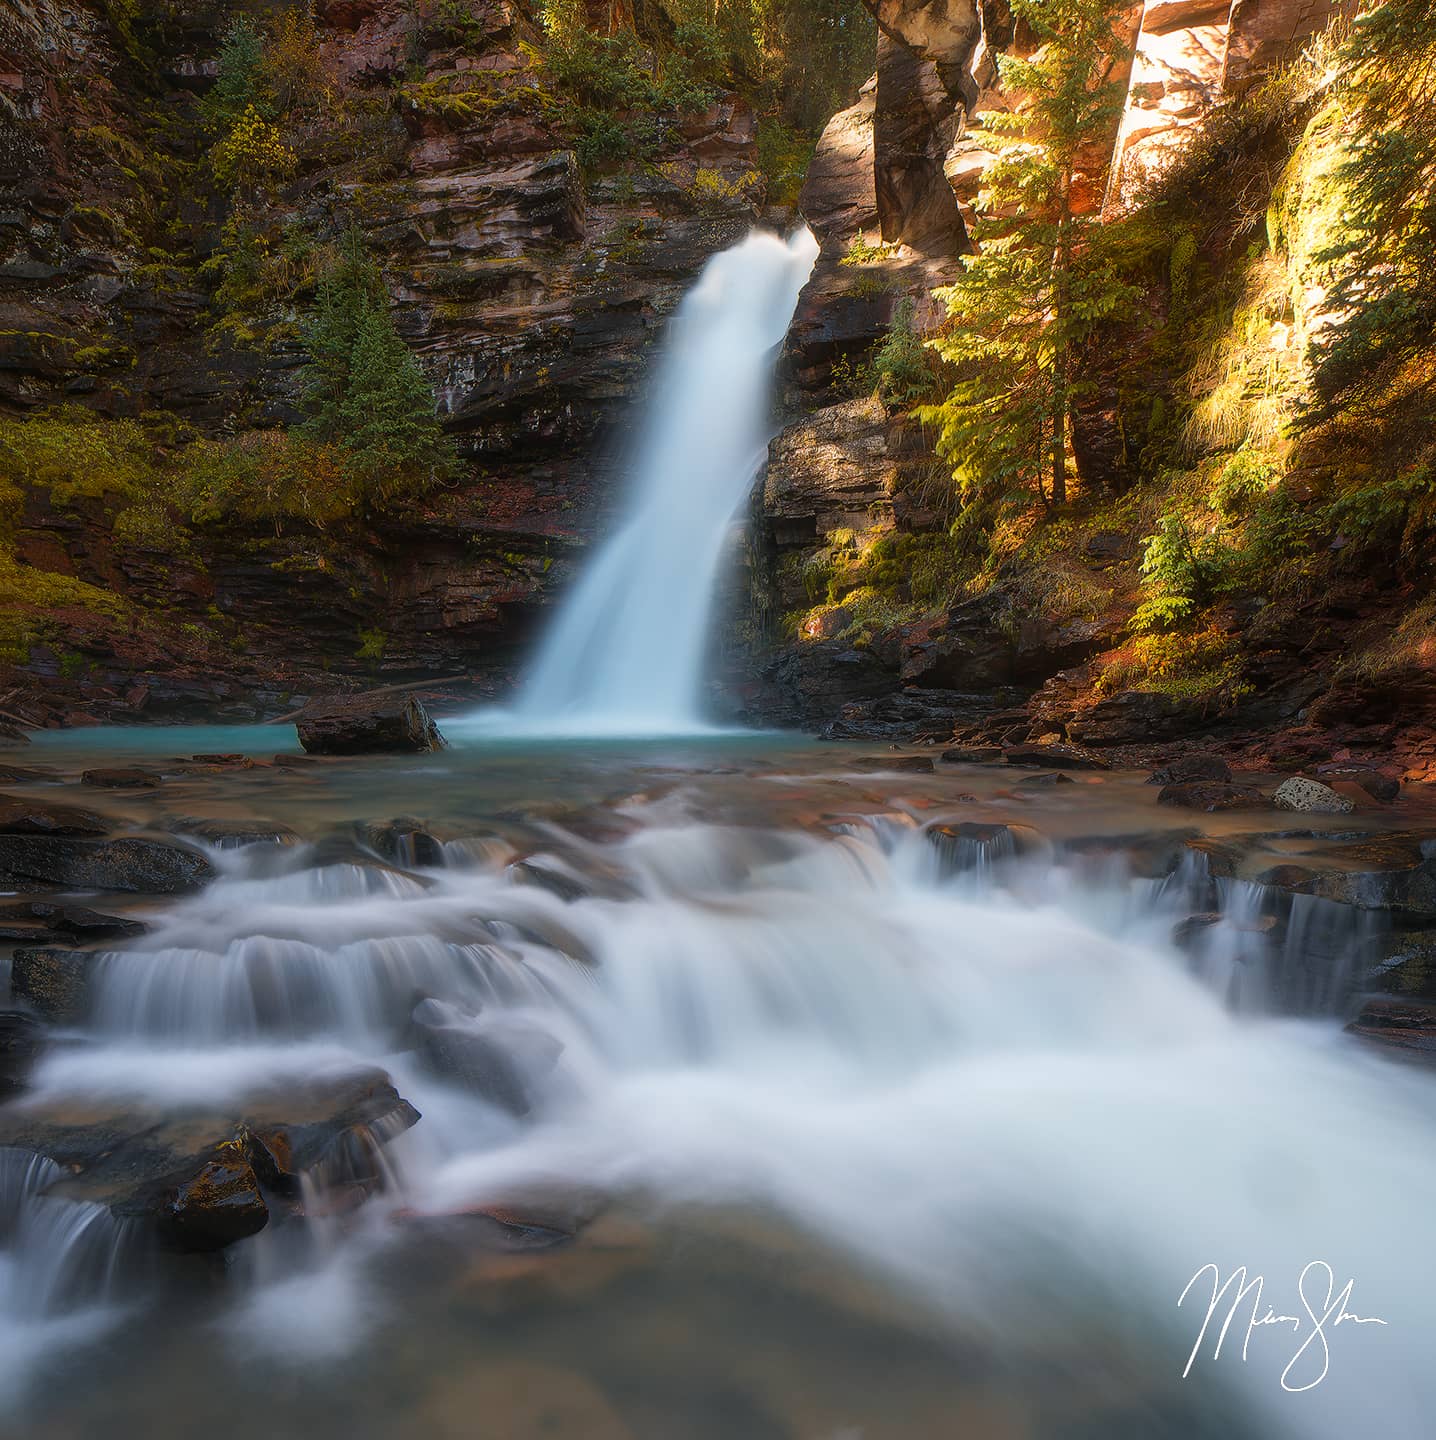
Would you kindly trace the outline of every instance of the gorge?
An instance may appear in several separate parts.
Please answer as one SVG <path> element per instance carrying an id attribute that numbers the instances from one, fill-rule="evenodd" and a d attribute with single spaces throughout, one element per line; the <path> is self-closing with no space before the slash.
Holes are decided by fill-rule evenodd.
<path id="1" fill-rule="evenodd" d="M 1428 1434 L 1432 1269 L 1406 1217 L 1431 1188 L 1436 1007 L 1436 633 L 1432 627 L 1432 126 L 1436 29 L 1422 4 L 1267 0 L 314 0 L 17 0 L 0 14 L 0 1432 L 22 1436 L 476 1437 L 504 1440 L 1268 1440 Z"/>

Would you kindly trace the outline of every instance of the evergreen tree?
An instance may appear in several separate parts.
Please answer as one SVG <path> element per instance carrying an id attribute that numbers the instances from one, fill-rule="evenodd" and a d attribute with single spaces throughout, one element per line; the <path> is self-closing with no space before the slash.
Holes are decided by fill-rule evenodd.
<path id="1" fill-rule="evenodd" d="M 420 367 L 394 328 L 382 281 L 357 232 L 350 231 L 343 242 L 338 259 L 320 283 L 314 317 L 304 333 L 310 360 L 305 372 L 303 407 L 308 415 L 305 432 L 316 441 L 340 445 L 349 452 L 370 503 L 386 503 L 453 473 L 457 458 L 436 417 L 434 395 Z"/>
<path id="2" fill-rule="evenodd" d="M 1103 235 L 1095 197 L 1076 194 L 1085 161 L 1097 171 L 1110 151 L 1113 127 L 1122 105 L 1122 87 L 1109 78 L 1127 50 L 1116 28 L 1130 6 L 1126 0 L 1012 0 L 1013 14 L 1039 42 L 1030 58 L 998 57 L 1004 89 L 1022 102 L 1019 111 L 986 113 L 981 119 L 1000 149 L 987 174 L 974 236 L 978 249 L 953 285 L 937 292 L 953 320 L 933 345 L 958 370 L 959 382 L 943 401 L 918 413 L 939 428 L 938 444 L 966 500 L 1033 489 L 1054 507 L 1065 503 L 1070 416 L 1084 389 L 1074 358 L 1100 322 L 1114 314 L 1136 294 L 1122 281 Z"/>
<path id="3" fill-rule="evenodd" d="M 1336 279 L 1324 308 L 1342 318 L 1316 339 L 1315 386 L 1323 419 L 1348 392 L 1385 385 L 1393 366 L 1429 347 L 1436 320 L 1436 290 L 1430 278 L 1436 267 L 1436 8 L 1427 0 L 1384 0 L 1358 17 L 1340 56 L 1342 86 L 1337 99 L 1347 118 L 1349 155 L 1337 178 L 1344 192 L 1344 234 L 1320 257 L 1334 263 Z"/>
<path id="4" fill-rule="evenodd" d="M 453 450 L 434 416 L 434 395 L 418 364 L 397 333 L 386 309 L 374 308 L 360 320 L 351 356 L 348 383 L 338 411 L 343 428 L 343 444 L 354 454 L 366 492 L 374 502 L 386 503 L 409 491 L 420 489 L 453 469 Z"/>

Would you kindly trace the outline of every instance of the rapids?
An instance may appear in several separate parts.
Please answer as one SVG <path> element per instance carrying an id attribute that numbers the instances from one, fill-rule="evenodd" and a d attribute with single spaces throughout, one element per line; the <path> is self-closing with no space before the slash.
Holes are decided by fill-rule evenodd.
<path id="1" fill-rule="evenodd" d="M 1336 1437 L 1359 1425 L 1387 1437 L 1424 1436 L 1436 1389 L 1424 1352 L 1434 1320 L 1420 1203 L 1436 1186 L 1431 1080 L 1372 1055 L 1340 1032 L 1346 985 L 1309 986 L 1293 1007 L 1290 970 L 1315 954 L 1355 953 L 1362 937 L 1320 911 L 1306 917 L 1297 952 L 1257 955 L 1241 917 L 1260 897 L 1228 881 L 1229 926 L 1213 926 L 1195 955 L 1173 947 L 1172 928 L 1211 888 L 1199 865 L 1151 882 L 1063 849 L 947 846 L 928 829 L 961 811 L 951 781 L 906 777 L 742 775 L 743 805 L 719 798 L 717 776 L 630 774 L 608 761 L 608 799 L 550 819 L 452 822 L 442 867 L 400 869 L 310 844 L 215 850 L 220 876 L 206 891 L 150 913 L 152 931 L 99 963 L 91 1021 L 39 1066 L 37 1102 L 223 1103 L 262 1085 L 365 1063 L 383 1066 L 424 1119 L 384 1145 L 385 1185 L 358 1211 L 335 1209 L 315 1176 L 300 1217 L 272 1221 L 207 1287 L 146 1262 L 106 1212 L 44 1197 L 44 1166 L 0 1155 L 4 1249 L 0 1349 L 7 1401 L 29 1434 L 177 1435 L 224 1424 L 243 1396 L 270 1394 L 255 1428 L 268 1435 L 723 1436 L 872 1437 Z M 1279 1383 L 1300 1341 L 1272 1325 L 1186 1366 L 1203 1317 L 1177 1299 L 1202 1265 L 1250 1266 L 1277 1313 L 1299 1315 L 1297 1276 L 1313 1260 L 1356 1282 L 1348 1310 L 1388 1322 L 1330 1332 L 1329 1375 L 1303 1394 Z M 416 996 L 445 1022 L 509 1047 L 531 1105 L 521 1118 L 424 1068 L 409 1033 Z M 520 1216 L 529 1236 L 578 1231 L 567 1248 L 493 1257 L 464 1229 L 478 1210 Z M 454 773 L 488 763 L 479 751 L 403 782 L 438 805 Z M 931 808 L 871 803 L 876 786 L 891 796 L 926 788 Z M 463 1428 L 473 1405 L 494 1416 L 492 1430 Z"/>

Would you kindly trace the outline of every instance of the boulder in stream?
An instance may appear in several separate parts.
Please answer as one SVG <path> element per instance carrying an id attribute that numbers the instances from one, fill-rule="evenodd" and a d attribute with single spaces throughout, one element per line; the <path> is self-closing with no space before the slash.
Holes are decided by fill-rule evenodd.
<path id="1" fill-rule="evenodd" d="M 442 749 L 445 744 L 434 722 L 419 701 L 410 694 L 384 697 L 360 696 L 313 703 L 296 718 L 299 740 L 305 751 L 312 754 L 421 753 Z"/>
<path id="2" fill-rule="evenodd" d="M 1436 1065 L 1436 1003 L 1423 1000 L 1414 1001 L 1392 996 L 1369 998 L 1356 1020 L 1348 1026 L 1349 1032 L 1415 1060 Z"/>
<path id="3" fill-rule="evenodd" d="M 1203 811 L 1209 813 L 1240 809 L 1271 809 L 1271 801 L 1259 791 L 1253 788 L 1215 781 L 1191 781 L 1169 784 L 1163 787 L 1157 798 L 1159 804 Z"/>
<path id="4" fill-rule="evenodd" d="M 1185 755 L 1156 770 L 1149 778 L 1148 783 L 1164 786 L 1201 781 L 1228 783 L 1232 782 L 1232 771 L 1226 761 L 1216 755 L 1204 751 Z"/>
<path id="5" fill-rule="evenodd" d="M 193 1252 L 216 1251 L 257 1232 L 268 1223 L 271 1202 L 265 1191 L 296 1198 L 301 1174 L 318 1175 L 325 1184 L 337 1175 L 350 1190 L 373 1188 L 380 1166 L 354 1167 L 352 1156 L 372 1153 L 420 1118 L 380 1070 L 363 1070 L 274 1086 L 227 1107 L 163 1110 L 83 1094 L 0 1110 L 0 1145 L 42 1154 L 70 1173 L 49 1189 L 57 1197 L 105 1205 L 117 1218 L 144 1221 L 167 1248 Z"/>
<path id="6" fill-rule="evenodd" d="M 81 775 L 82 783 L 98 788 L 154 788 L 163 783 L 163 777 L 157 773 L 135 766 L 125 767 L 105 767 L 86 770 Z"/>
<path id="7" fill-rule="evenodd" d="M 38 883 L 69 889 L 102 890 L 152 894 L 176 894 L 198 890 L 213 877 L 213 868 L 203 853 L 171 841 L 135 836 L 96 840 L 32 834 L 0 834 L 0 879 L 18 887 Z"/>
<path id="8" fill-rule="evenodd" d="M 1353 801 L 1320 782 L 1299 776 L 1284 781 L 1274 793 L 1273 802 L 1278 809 L 1303 813 L 1332 814 L 1350 814 L 1354 808 Z"/>

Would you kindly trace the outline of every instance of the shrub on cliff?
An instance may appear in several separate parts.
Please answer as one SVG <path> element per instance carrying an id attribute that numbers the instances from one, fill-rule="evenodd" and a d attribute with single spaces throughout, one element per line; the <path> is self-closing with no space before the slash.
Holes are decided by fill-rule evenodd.
<path id="1" fill-rule="evenodd" d="M 343 244 L 338 260 L 320 283 L 314 315 L 304 334 L 310 357 L 303 403 L 309 417 L 304 430 L 313 441 L 341 447 L 348 453 L 367 505 L 380 506 L 420 492 L 454 472 L 457 458 L 437 419 L 433 392 L 414 358 L 396 332 L 379 273 L 354 234 Z"/>

